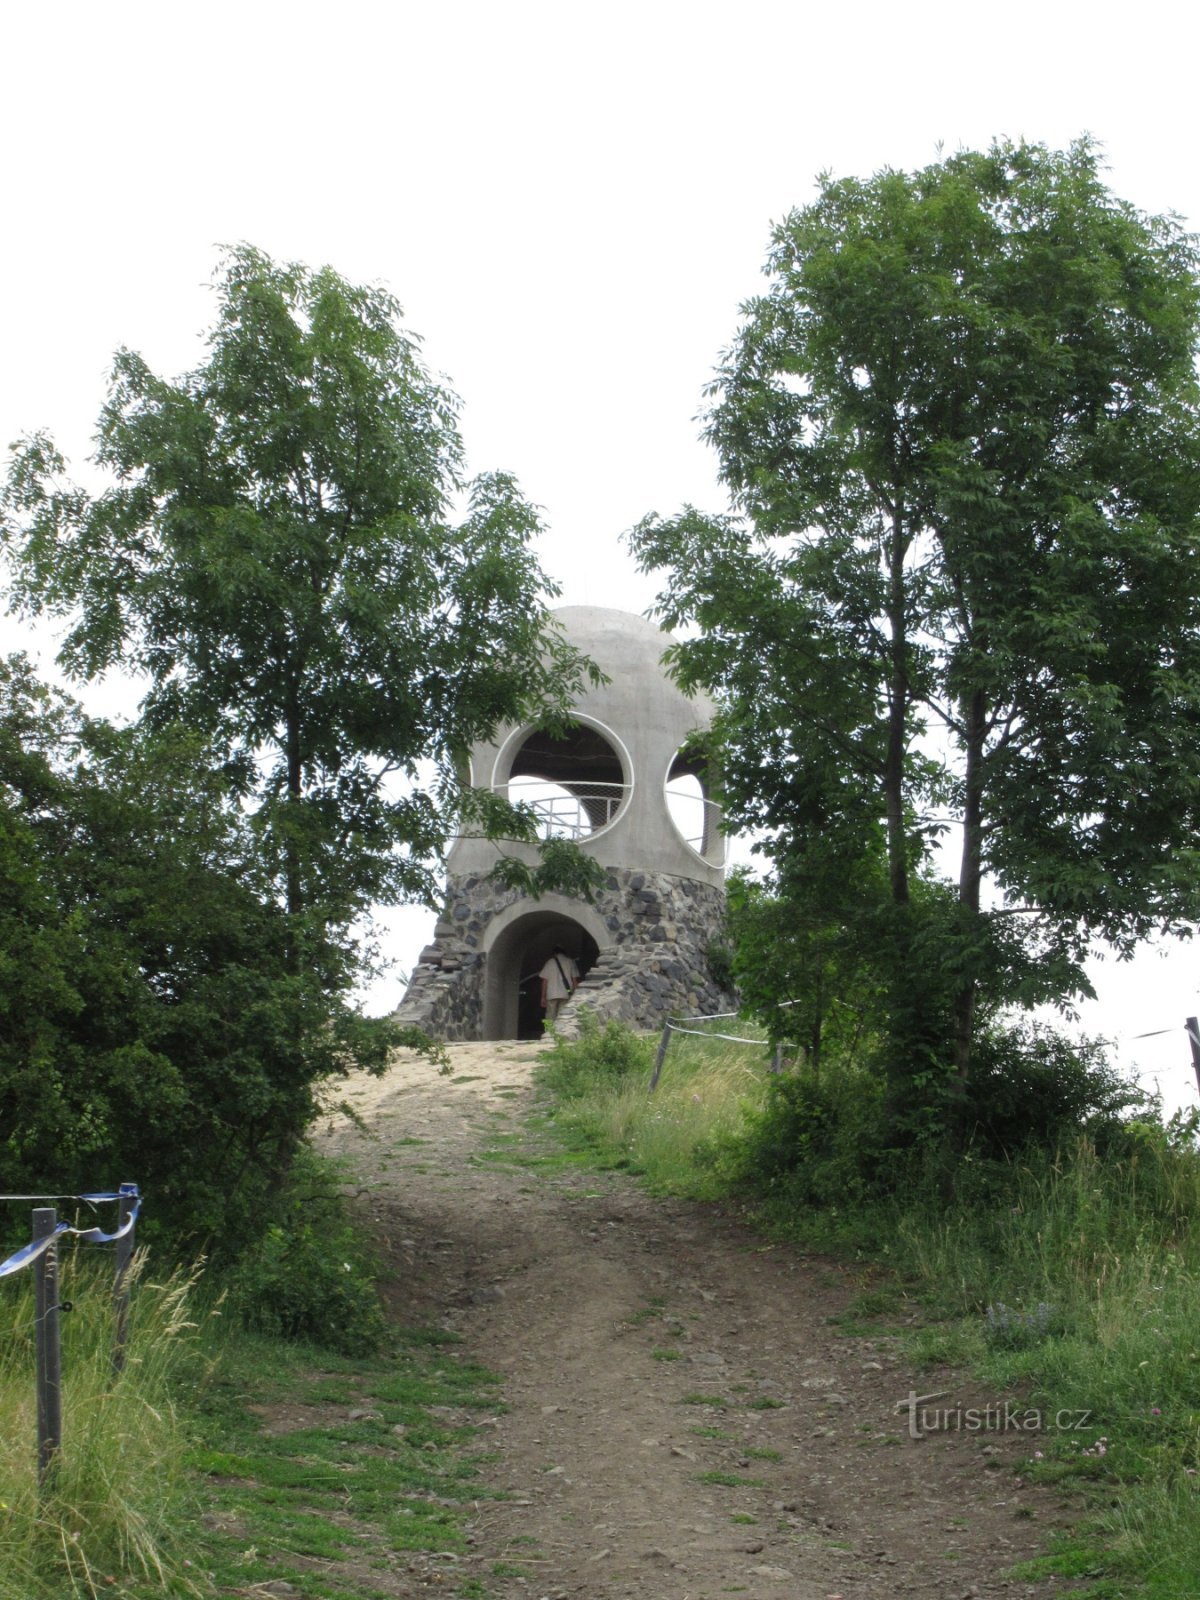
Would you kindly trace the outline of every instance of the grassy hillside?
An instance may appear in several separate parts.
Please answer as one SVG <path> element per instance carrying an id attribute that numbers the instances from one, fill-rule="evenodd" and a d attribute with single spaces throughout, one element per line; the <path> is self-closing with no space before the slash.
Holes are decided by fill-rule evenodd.
<path id="1" fill-rule="evenodd" d="M 1200 1160 L 1191 1125 L 1109 1115 L 1085 1116 L 1050 1149 L 1032 1143 L 1005 1161 L 966 1153 L 953 1172 L 923 1169 L 907 1152 L 870 1151 L 872 1080 L 856 1068 L 827 1066 L 818 1085 L 795 1072 L 773 1077 L 766 1048 L 679 1037 L 672 1042 L 657 1091 L 648 1092 L 655 1043 L 614 1029 L 557 1045 L 542 1072 L 559 1135 L 602 1165 L 626 1167 L 662 1191 L 736 1203 L 761 1226 L 809 1248 L 847 1255 L 873 1268 L 856 1315 L 903 1324 L 919 1361 L 959 1363 L 1040 1414 L 1042 1427 L 1030 1437 L 1028 1475 L 1080 1491 L 1084 1515 L 1078 1537 L 1027 1573 L 1091 1577 L 1088 1595 L 1182 1600 L 1200 1593 Z"/>

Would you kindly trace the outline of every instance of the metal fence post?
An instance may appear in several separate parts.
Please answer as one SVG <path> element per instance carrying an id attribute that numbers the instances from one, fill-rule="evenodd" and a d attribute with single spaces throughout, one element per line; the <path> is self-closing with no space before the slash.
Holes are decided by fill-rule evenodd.
<path id="1" fill-rule="evenodd" d="M 135 1247 L 135 1224 L 128 1233 L 116 1241 L 113 1291 L 114 1301 L 114 1342 L 112 1358 L 112 1371 L 118 1375 L 125 1366 L 125 1351 L 128 1335 L 130 1300 L 129 1270 Z M 134 1208 L 136 1185 L 121 1184 L 118 1214 L 118 1229 L 129 1220 Z"/>
<path id="2" fill-rule="evenodd" d="M 44 1491 L 51 1478 L 62 1441 L 60 1320 L 59 1313 L 59 1275 L 56 1242 L 51 1242 L 37 1259 L 35 1265 L 36 1359 L 38 1457 L 38 1487 Z M 56 1233 L 57 1215 L 55 1208 L 38 1208 L 32 1212 L 32 1237 L 34 1242 Z"/>

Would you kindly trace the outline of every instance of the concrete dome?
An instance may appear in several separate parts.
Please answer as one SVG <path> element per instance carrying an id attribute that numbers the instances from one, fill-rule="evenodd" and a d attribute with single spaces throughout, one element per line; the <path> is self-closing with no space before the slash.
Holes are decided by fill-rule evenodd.
<path id="1" fill-rule="evenodd" d="M 699 768 L 678 755 L 691 736 L 708 725 L 714 708 L 706 696 L 687 697 L 667 674 L 661 660 L 673 637 L 642 616 L 610 608 L 573 606 L 552 613 L 570 642 L 595 661 L 610 681 L 584 690 L 572 708 L 581 728 L 573 744 L 538 737 L 532 724 L 503 730 L 495 743 L 476 747 L 471 753 L 471 776 L 474 784 L 507 793 L 516 800 L 547 792 L 537 782 L 582 794 L 586 816 L 576 842 L 605 866 L 635 867 L 721 885 L 724 850 L 715 806 L 701 803 Z M 447 864 L 452 874 L 488 872 L 500 852 L 494 844 L 475 839 L 458 841 Z M 690 805 L 697 822 L 683 833 L 666 795 L 668 784 L 690 781 L 698 796 Z M 573 784 L 567 773 L 569 763 L 578 771 L 578 782 Z"/>

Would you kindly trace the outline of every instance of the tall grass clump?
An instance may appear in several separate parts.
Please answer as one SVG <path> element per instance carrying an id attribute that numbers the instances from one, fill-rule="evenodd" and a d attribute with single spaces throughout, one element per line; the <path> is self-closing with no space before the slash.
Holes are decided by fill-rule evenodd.
<path id="1" fill-rule="evenodd" d="M 554 1095 L 554 1123 L 567 1144 L 590 1151 L 600 1164 L 642 1173 L 656 1190 L 712 1199 L 727 1186 L 703 1152 L 734 1137 L 748 1111 L 761 1104 L 767 1072 L 766 1042 L 759 1050 L 707 1037 L 673 1036 L 658 1086 L 652 1093 L 649 1088 L 658 1042 L 657 1036 L 638 1035 L 612 1021 L 602 1029 L 586 1016 L 577 1041 L 558 1040 L 538 1071 L 541 1083 Z"/>
<path id="2" fill-rule="evenodd" d="M 140 1251 L 131 1266 L 132 1314 L 123 1370 L 114 1373 L 111 1260 L 65 1251 L 60 1268 L 60 1297 L 74 1308 L 62 1317 L 62 1449 L 44 1491 L 39 1493 L 36 1452 L 35 1311 L 28 1273 L 3 1283 L 0 1360 L 0 1600 L 61 1600 L 136 1589 L 177 1593 L 186 1587 L 172 1531 L 179 1521 L 183 1443 L 174 1401 L 182 1368 L 193 1352 L 195 1274 L 177 1273 L 162 1282 L 149 1281 Z"/>
<path id="3" fill-rule="evenodd" d="M 967 1360 L 1001 1392 L 1022 1392 L 1049 1417 L 1087 1414 L 1087 1427 L 1075 1435 L 1051 1429 L 1039 1444 L 1031 1475 L 1076 1484 L 1098 1496 L 1086 1530 L 1096 1543 L 1094 1569 L 1138 1578 L 1148 1598 L 1200 1595 L 1200 1173 L 1200 1157 L 1189 1127 L 1135 1119 L 1101 1139 L 1081 1132 L 1052 1151 L 1030 1148 L 1002 1173 L 964 1162 L 959 1201 L 951 1208 L 911 1205 L 897 1219 L 891 1258 L 923 1295 L 932 1320 L 919 1340 L 919 1354 Z"/>

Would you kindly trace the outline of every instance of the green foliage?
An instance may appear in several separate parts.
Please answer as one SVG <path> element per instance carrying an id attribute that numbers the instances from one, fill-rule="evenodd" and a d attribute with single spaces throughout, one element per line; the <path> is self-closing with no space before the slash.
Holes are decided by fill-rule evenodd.
<path id="1" fill-rule="evenodd" d="M 314 1111 L 316 1085 L 354 1064 L 380 1069 L 401 1035 L 393 1023 L 365 1019 L 339 999 L 350 969 L 333 949 L 322 965 L 293 971 L 290 926 L 258 851 L 257 834 L 200 735 L 179 725 L 119 731 L 84 718 L 69 702 L 42 689 L 19 660 L 0 664 L 0 847 L 12 849 L 14 869 L 0 893 L 0 1178 L 7 1189 L 86 1190 L 136 1180 L 147 1199 L 142 1237 L 230 1254 L 253 1232 Z"/>
<path id="2" fill-rule="evenodd" d="M 592 903 L 595 891 L 604 884 L 607 873 L 595 857 L 585 854 L 571 839 L 553 838 L 539 842 L 537 847 L 538 861 L 534 866 L 515 856 L 503 856 L 492 868 L 489 876 L 499 887 L 517 891 L 520 895 L 534 899 L 553 891 Z"/>
<path id="3" fill-rule="evenodd" d="M 291 1165 L 284 1188 L 275 1199 L 264 1230 L 241 1256 L 225 1281 L 229 1291 L 229 1308 L 249 1329 L 354 1356 L 378 1350 L 386 1327 L 375 1283 L 377 1264 L 362 1234 L 347 1214 L 337 1169 L 306 1145 Z"/>
<path id="4" fill-rule="evenodd" d="M 435 895 L 432 863 L 454 825 L 462 754 L 501 723 L 564 712 L 584 665 L 551 624 L 542 600 L 549 587 L 529 549 L 539 521 L 510 478 L 496 473 L 464 482 L 456 398 L 426 373 L 392 295 L 240 247 L 227 251 L 216 283 L 217 315 L 205 364 L 173 383 L 158 377 L 130 350 L 117 353 L 97 438 L 97 459 L 113 481 L 96 499 L 62 483 L 63 464 L 46 438 L 29 439 L 15 453 L 5 498 L 18 602 L 71 618 L 61 659 L 71 671 L 90 678 L 119 662 L 149 676 L 146 715 L 156 724 L 184 721 L 218 744 L 254 819 L 263 856 L 290 913 L 317 919 L 292 928 L 298 943 L 346 926 L 372 903 Z M 463 495 L 468 506 L 461 522 L 448 521 L 450 504 Z"/>
<path id="5" fill-rule="evenodd" d="M 715 986 L 722 992 L 731 994 L 735 992 L 737 982 L 734 963 L 735 958 L 733 946 L 723 940 L 710 940 L 705 949 L 705 963 L 708 974 Z"/>
<path id="6" fill-rule="evenodd" d="M 552 1053 L 540 1064 L 540 1073 L 553 1093 L 564 1100 L 576 1099 L 598 1087 L 619 1088 L 632 1081 L 644 1085 L 648 1084 L 653 1061 L 654 1041 L 637 1035 L 612 1019 L 601 1029 L 592 1015 L 585 1011 L 581 1016 L 579 1038 L 573 1041 L 556 1036 Z"/>
<path id="7" fill-rule="evenodd" d="M 799 882 L 799 872 L 783 868 L 777 875 L 776 891 L 740 872 L 731 873 L 727 886 L 729 930 L 733 942 L 732 975 L 746 1008 L 764 1023 L 772 1040 L 795 1041 L 811 1068 L 819 1071 L 823 1051 L 854 1052 L 882 1021 L 880 984 L 864 935 L 863 917 L 831 920 L 827 908 Z"/>
<path id="8" fill-rule="evenodd" d="M 1200 599 L 1192 579 L 1200 552 L 1200 414 L 1195 367 L 1199 310 L 1195 242 L 1171 220 L 1145 216 L 1104 189 L 1097 150 L 1085 139 L 1064 152 L 1018 143 L 959 153 L 919 172 L 820 180 L 817 198 L 774 228 L 766 293 L 753 300 L 712 385 L 706 430 L 738 514 L 645 519 L 631 537 L 641 565 L 667 575 L 657 608 L 665 623 L 695 628 L 672 652 L 679 682 L 715 693 L 721 798 L 734 826 L 758 831 L 791 919 L 787 954 L 815 1038 L 826 993 L 881 999 L 886 1067 L 912 1132 L 940 1117 L 956 1136 L 969 1116 L 973 1045 L 1000 1005 L 1060 998 L 1087 989 L 1081 966 L 1091 936 L 1126 950 L 1155 929 L 1187 930 L 1200 913 L 1193 845 L 1200 814 Z M 925 883 L 934 844 L 953 825 L 962 844 L 955 883 Z M 765 963 L 766 908 L 753 908 L 744 983 Z M 1002 893 L 989 908 L 981 889 L 989 877 Z M 961 1102 L 952 1118 L 942 1112 L 948 1087 Z"/>
<path id="9" fill-rule="evenodd" d="M 770 1077 L 762 1105 L 748 1115 L 743 1126 L 704 1154 L 733 1188 L 765 1197 L 776 1207 L 842 1208 L 862 1199 L 901 1188 L 913 1173 L 903 1154 L 890 1148 L 885 1086 L 877 1074 L 858 1066 L 833 1064 L 818 1078 L 806 1073 Z"/>
<path id="10" fill-rule="evenodd" d="M 109 481 L 94 497 L 70 485 L 51 441 L 35 436 L 15 449 L 0 507 L 15 606 L 67 619 L 61 664 L 81 678 L 118 666 L 142 673 L 148 685 L 139 725 L 119 732 L 50 697 L 18 663 L 0 676 L 0 1065 L 0 1176 L 8 1186 L 72 1189 L 136 1179 L 148 1197 L 147 1230 L 231 1254 L 255 1231 L 313 1115 L 318 1084 L 355 1066 L 379 1071 L 398 1042 L 433 1050 L 418 1034 L 360 1016 L 346 998 L 371 961 L 370 906 L 434 894 L 438 857 L 462 815 L 482 816 L 486 830 L 525 837 L 520 812 L 463 793 L 463 752 L 505 721 L 561 718 L 589 667 L 564 640 L 545 611 L 546 582 L 529 550 L 538 518 L 504 474 L 464 481 L 454 397 L 425 372 L 391 295 L 240 248 L 227 251 L 216 285 L 217 316 L 204 363 L 174 383 L 159 378 L 131 351 L 118 352 L 97 436 L 97 462 Z"/>
<path id="11" fill-rule="evenodd" d="M 1130 1133 L 1125 1117 L 1132 1111 L 1145 1111 L 1149 1104 L 1145 1095 L 1110 1062 L 1105 1041 L 1085 1038 L 1072 1039 L 1057 1030 L 1038 1024 L 994 1025 L 977 1043 L 966 1137 L 974 1153 L 996 1159 L 1010 1158 L 1034 1147 L 1050 1152 L 1083 1130 L 1101 1146 L 1119 1154 L 1128 1148 Z"/>

